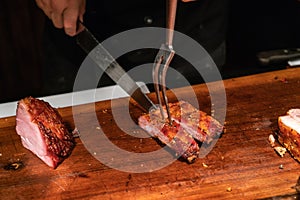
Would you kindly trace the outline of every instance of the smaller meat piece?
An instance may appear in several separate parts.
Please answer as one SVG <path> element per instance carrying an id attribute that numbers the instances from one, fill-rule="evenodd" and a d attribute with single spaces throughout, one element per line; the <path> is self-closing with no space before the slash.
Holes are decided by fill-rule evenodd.
<path id="1" fill-rule="evenodd" d="M 151 136 L 157 138 L 162 142 L 167 145 L 176 152 L 177 155 L 182 155 L 181 157 L 185 159 L 190 163 L 192 162 L 199 156 L 200 150 L 198 143 L 194 140 L 198 140 L 200 142 L 210 143 L 212 139 L 220 135 L 223 130 L 223 126 L 216 120 L 204 112 L 200 111 L 194 107 L 190 104 L 184 101 L 178 101 L 180 102 L 170 103 L 169 104 L 172 122 L 171 126 L 167 121 L 162 121 L 160 111 L 156 110 L 151 111 L 149 114 L 145 114 L 139 117 L 139 123 L 140 127 L 147 131 Z"/>
<path id="2" fill-rule="evenodd" d="M 157 138 L 164 144 L 166 144 L 171 149 L 175 152 L 175 156 L 180 156 L 184 159 L 189 163 L 193 163 L 199 154 L 199 147 L 195 140 L 183 129 L 181 125 L 174 121 L 170 124 L 166 122 L 162 121 L 159 110 L 154 110 L 148 114 L 144 115 L 139 118 L 139 125 L 151 135 L 152 137 Z"/>
<path id="3" fill-rule="evenodd" d="M 73 136 L 67 129 L 63 122 L 62 118 L 56 109 L 52 107 L 48 102 L 31 97 L 26 97 L 18 102 L 16 118 L 16 130 L 18 135 L 20 135 L 23 146 L 31 151 L 42 160 L 50 167 L 55 168 L 66 158 L 70 155 L 75 144 Z"/>
<path id="4" fill-rule="evenodd" d="M 170 110 L 171 114 L 172 112 L 172 117 L 176 122 L 181 124 L 186 131 L 190 133 L 193 138 L 200 142 L 204 142 L 208 144 L 213 140 L 213 138 L 219 137 L 220 135 L 223 131 L 223 126 L 215 119 L 211 116 L 204 112 L 199 110 L 194 107 L 189 103 L 184 101 L 180 101 L 178 102 L 169 104 Z"/>
<path id="5" fill-rule="evenodd" d="M 292 109 L 287 112 L 287 115 L 281 116 L 278 119 L 279 130 L 278 135 L 278 140 L 291 154 L 299 163 L 300 161 L 300 109 Z"/>

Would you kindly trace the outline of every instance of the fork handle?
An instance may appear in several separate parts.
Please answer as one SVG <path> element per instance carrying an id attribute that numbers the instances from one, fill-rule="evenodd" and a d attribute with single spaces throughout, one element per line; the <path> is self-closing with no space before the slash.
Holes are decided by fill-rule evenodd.
<path id="1" fill-rule="evenodd" d="M 167 2 L 167 16 L 166 29 L 167 27 L 166 43 L 167 45 L 172 48 L 173 39 L 175 23 L 176 14 L 177 6 L 177 0 L 166 0 Z"/>

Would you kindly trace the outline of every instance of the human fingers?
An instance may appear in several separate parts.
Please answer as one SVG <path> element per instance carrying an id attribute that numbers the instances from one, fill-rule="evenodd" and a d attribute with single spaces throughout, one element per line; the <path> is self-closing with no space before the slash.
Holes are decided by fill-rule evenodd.
<path id="1" fill-rule="evenodd" d="M 85 10 L 86 0 L 76 0 L 78 1 L 73 1 L 73 3 L 69 4 L 68 8 L 65 10 L 63 14 L 64 28 L 67 35 L 73 36 L 75 35 L 82 30 L 82 26 L 79 25 L 79 28 L 78 25 L 78 20 L 83 21 L 83 16 L 85 12 Z"/>
<path id="2" fill-rule="evenodd" d="M 63 28 L 64 26 L 63 19 L 63 15 L 61 13 L 55 12 L 51 12 L 50 16 L 50 20 L 51 19 L 53 23 L 56 28 Z"/>
<path id="3" fill-rule="evenodd" d="M 66 6 L 66 1 L 62 0 L 36 0 L 36 2 L 37 6 L 43 10 L 46 16 L 48 16 L 48 18 L 52 20 L 53 23 L 56 28 L 63 28 L 63 15 L 62 17 L 63 12 L 67 5 Z"/>
<path id="4" fill-rule="evenodd" d="M 78 25 L 77 29 L 77 33 L 75 34 L 77 34 L 84 30 L 84 28 L 82 24 L 80 23 L 78 24 L 76 25 Z M 81 15 L 80 17 L 79 15 L 79 19 L 82 23 L 83 21 L 83 15 Z"/>
<path id="5" fill-rule="evenodd" d="M 74 36 L 77 32 L 82 30 L 82 27 L 77 27 L 77 21 L 79 18 L 82 22 L 85 10 L 86 0 L 35 0 L 37 4 L 52 21 L 55 27 L 60 28 L 64 28 L 67 35 Z"/>
<path id="6" fill-rule="evenodd" d="M 76 35 L 77 31 L 77 20 L 79 16 L 78 11 L 75 9 L 67 8 L 63 13 L 63 26 L 66 34 L 70 36 L 72 36 Z"/>
<path id="7" fill-rule="evenodd" d="M 186 3 L 189 2 L 198 1 L 196 0 L 181 0 L 181 1 Z"/>
<path id="8" fill-rule="evenodd" d="M 51 19 L 52 9 L 50 3 L 50 1 L 48 0 L 36 0 L 36 3 L 38 7 L 42 10 L 49 19 Z"/>

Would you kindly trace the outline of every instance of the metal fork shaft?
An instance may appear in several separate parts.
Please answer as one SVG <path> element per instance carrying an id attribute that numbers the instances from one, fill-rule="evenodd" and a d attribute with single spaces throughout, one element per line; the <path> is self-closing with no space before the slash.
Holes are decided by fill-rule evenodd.
<path id="1" fill-rule="evenodd" d="M 165 63 L 161 72 L 160 75 L 161 88 L 162 94 L 163 99 L 166 106 L 167 115 L 169 120 L 169 123 L 172 124 L 172 122 L 170 110 L 168 102 L 168 99 L 166 93 L 166 76 L 167 70 L 171 61 L 173 57 L 175 52 L 172 50 L 169 54 L 169 56 L 165 58 Z"/>
<path id="2" fill-rule="evenodd" d="M 166 29 L 167 27 L 166 41 L 166 45 L 172 48 L 173 39 L 174 35 L 174 31 L 176 15 L 177 5 L 177 0 L 167 0 L 167 18 L 166 25 L 167 23 Z"/>
<path id="3" fill-rule="evenodd" d="M 162 120 L 165 120 L 164 112 L 163 110 L 162 103 L 160 95 L 160 84 L 159 80 L 160 80 L 159 76 L 160 72 L 160 66 L 163 60 L 163 57 L 161 56 L 157 56 L 155 60 L 155 63 L 153 69 L 153 77 L 154 87 L 156 95 L 157 100 L 159 107 L 162 118 Z"/>
<path id="4" fill-rule="evenodd" d="M 155 59 L 155 62 L 153 68 L 153 76 L 154 86 L 161 114 L 163 120 L 165 120 L 164 112 L 161 97 L 162 96 L 166 109 L 169 123 L 172 124 L 172 121 L 166 93 L 166 76 L 167 70 L 172 59 L 175 53 L 173 49 L 172 43 L 173 43 L 174 30 L 176 14 L 177 4 L 177 0 L 166 0 L 167 2 L 167 19 L 166 40 L 165 44 L 162 44 L 158 53 Z M 160 90 L 161 92 L 163 94 L 160 94 Z"/>
<path id="5" fill-rule="evenodd" d="M 169 49 L 165 44 L 163 44 L 160 49 L 156 57 L 155 62 L 153 69 L 153 78 L 155 91 L 161 114 L 163 120 L 165 120 L 165 118 L 162 104 L 163 103 L 165 104 L 168 118 L 170 124 L 172 123 L 171 116 L 166 93 L 166 75 L 168 67 L 175 53 L 174 51 Z M 161 97 L 164 101 L 162 102 Z M 160 93 L 161 90 L 161 95 Z"/>

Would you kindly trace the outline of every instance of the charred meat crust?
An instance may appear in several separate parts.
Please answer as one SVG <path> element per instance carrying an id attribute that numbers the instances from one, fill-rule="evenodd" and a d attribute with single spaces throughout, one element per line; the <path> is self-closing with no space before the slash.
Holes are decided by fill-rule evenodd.
<path id="1" fill-rule="evenodd" d="M 140 127 L 147 131 L 150 136 L 157 138 L 163 143 L 168 145 L 171 149 L 175 151 L 176 155 L 181 155 L 181 158 L 185 160 L 190 163 L 195 161 L 195 159 L 199 156 L 200 150 L 198 143 L 195 140 L 209 144 L 213 139 L 220 135 L 223 131 L 223 126 L 216 120 L 212 117 L 201 111 L 195 108 L 190 104 L 184 101 L 181 101 L 173 103 L 169 103 L 171 117 L 173 121 L 171 126 L 167 121 L 162 121 L 159 110 L 155 110 L 145 114 L 139 117 L 139 123 Z"/>
<path id="2" fill-rule="evenodd" d="M 169 108 L 170 106 L 170 112 L 173 113 L 172 118 L 183 126 L 197 141 L 202 142 L 210 143 L 212 139 L 218 137 L 223 131 L 223 126 L 215 119 L 211 116 L 204 112 L 197 109 L 187 102 L 184 101 L 180 101 L 175 103 L 170 103 Z"/>
<path id="3" fill-rule="evenodd" d="M 300 162 L 300 136 L 298 132 L 290 127 L 284 124 L 281 120 L 281 118 L 279 118 L 278 121 L 280 131 L 278 131 L 277 136 L 278 136 L 278 140 L 290 153 L 294 158 L 296 160 L 299 162 Z"/>
<path id="4" fill-rule="evenodd" d="M 53 108 L 49 103 L 42 100 L 31 97 L 26 97 L 18 102 L 18 109 L 25 109 L 24 111 L 20 112 L 17 111 L 17 127 L 18 125 L 17 132 L 23 128 L 21 123 L 18 124 L 18 118 L 24 118 L 24 116 L 18 116 L 22 113 L 28 115 L 27 119 L 30 119 L 33 124 L 37 125 L 39 133 L 33 132 L 29 133 L 25 136 L 23 132 L 28 130 L 22 130 L 19 134 L 24 137 L 28 137 L 36 137 L 38 136 L 33 134 L 41 134 L 44 144 L 38 144 L 41 146 L 45 145 L 47 150 L 46 156 L 51 158 L 53 162 L 49 166 L 56 168 L 64 159 L 70 155 L 75 145 L 75 142 L 72 133 L 69 132 L 63 122 L 62 118 L 57 109 Z M 31 145 L 39 146 L 35 144 Z M 32 147 L 31 151 L 34 151 Z"/>

